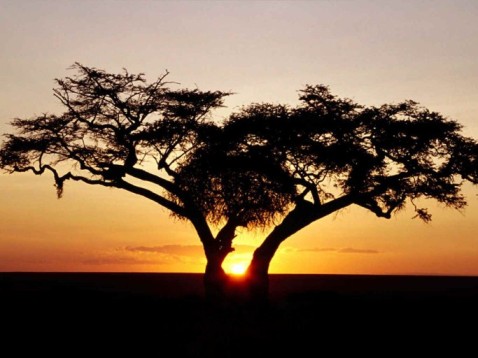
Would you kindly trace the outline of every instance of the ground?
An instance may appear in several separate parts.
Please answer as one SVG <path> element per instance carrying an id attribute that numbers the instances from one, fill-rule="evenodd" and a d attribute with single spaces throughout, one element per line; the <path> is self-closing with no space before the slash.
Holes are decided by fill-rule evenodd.
<path id="1" fill-rule="evenodd" d="M 0 293 L 4 349 L 11 345 L 19 357 L 29 352 L 68 356 L 108 356 L 130 352 L 134 356 L 220 357 L 323 356 L 341 356 L 348 353 L 387 356 L 449 354 L 460 356 L 474 349 L 478 314 L 478 277 L 361 276 L 327 275 L 271 275 L 271 299 L 268 307 L 252 308 L 236 303 L 219 307 L 211 305 L 203 299 L 201 275 L 193 274 L 24 274 L 0 273 Z"/>

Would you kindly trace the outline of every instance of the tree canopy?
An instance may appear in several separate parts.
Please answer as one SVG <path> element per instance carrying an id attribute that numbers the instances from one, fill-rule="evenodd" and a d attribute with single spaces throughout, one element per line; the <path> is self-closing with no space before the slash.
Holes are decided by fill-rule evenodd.
<path id="1" fill-rule="evenodd" d="M 81 181 L 89 184 L 120 188 L 146 197 L 164 206 L 180 216 L 185 214 L 186 207 L 168 199 L 165 195 L 155 192 L 128 179 L 134 179 L 155 185 L 181 198 L 178 187 L 173 184 L 178 164 L 197 148 L 201 147 L 202 132 L 207 132 L 212 125 L 209 117 L 212 110 L 221 106 L 227 93 L 219 91 L 207 92 L 183 89 L 175 90 L 170 88 L 171 82 L 166 81 L 167 72 L 149 85 L 142 74 L 130 74 L 126 70 L 121 74 L 112 74 L 76 63 L 72 68 L 77 72 L 76 76 L 55 80 L 58 86 L 54 90 L 54 94 L 67 110 L 61 115 L 46 114 L 28 119 L 16 119 L 11 123 L 18 133 L 8 135 L 0 153 L 0 166 L 11 172 L 31 171 L 38 175 L 50 170 L 53 174 L 59 197 L 63 191 L 65 180 Z"/>
<path id="2" fill-rule="evenodd" d="M 408 201 L 414 207 L 417 217 L 427 222 L 432 218 L 426 208 L 417 206 L 420 198 L 434 199 L 443 204 L 458 209 L 467 205 L 460 189 L 464 181 L 478 182 L 477 142 L 460 134 L 461 125 L 423 107 L 412 101 L 378 107 L 363 107 L 348 99 L 342 99 L 332 95 L 326 86 L 307 86 L 300 94 L 301 105 L 294 108 L 280 105 L 253 104 L 232 115 L 224 125 L 219 141 L 206 148 L 207 154 L 199 152 L 181 166 L 181 178 L 189 182 L 201 176 L 201 184 L 193 187 L 198 199 L 207 197 L 216 204 L 228 195 L 235 197 L 225 201 L 243 209 L 252 201 L 262 199 L 254 190 L 271 191 L 280 198 L 277 213 L 283 215 L 292 204 L 304 201 L 316 208 L 342 197 L 373 212 L 379 217 L 390 218 L 393 212 L 402 209 Z M 225 212 L 206 202 L 203 210 L 227 216 L 240 209 Z M 244 182 L 245 178 L 262 183 L 257 187 Z M 250 192 L 245 195 L 242 190 L 243 184 Z M 200 172 L 209 172 L 204 177 Z"/>

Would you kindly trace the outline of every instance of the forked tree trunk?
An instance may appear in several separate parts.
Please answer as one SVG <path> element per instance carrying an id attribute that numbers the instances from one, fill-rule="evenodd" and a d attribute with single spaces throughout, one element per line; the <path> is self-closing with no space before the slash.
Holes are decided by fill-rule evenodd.
<path id="1" fill-rule="evenodd" d="M 250 262 L 255 264 L 250 267 L 248 271 L 244 277 L 231 277 L 222 269 L 223 255 L 219 255 L 208 259 L 204 276 L 204 284 L 206 300 L 214 305 L 224 307 L 239 305 L 254 305 L 254 306 L 266 304 L 268 300 L 268 265 L 270 259 L 261 260 L 257 258 Z M 264 266 L 257 265 L 262 262 Z"/>
<path id="2" fill-rule="evenodd" d="M 269 298 L 269 266 L 281 243 L 295 233 L 318 219 L 352 204 L 352 196 L 348 195 L 322 205 L 317 206 L 305 200 L 298 201 L 295 207 L 284 219 L 266 238 L 256 250 L 246 273 L 243 287 L 239 290 L 233 290 L 232 294 L 239 293 L 241 299 L 253 304 L 262 305 L 267 303 Z M 208 261 L 205 276 L 206 297 L 215 301 L 231 300 L 238 297 L 231 297 L 230 285 L 231 281 L 222 268 L 222 264 L 227 254 L 231 252 L 230 245 L 234 236 L 234 231 L 237 226 L 233 221 L 220 230 L 222 237 L 209 247 L 205 247 Z M 220 245 L 225 242 L 229 243 L 225 247 Z"/>

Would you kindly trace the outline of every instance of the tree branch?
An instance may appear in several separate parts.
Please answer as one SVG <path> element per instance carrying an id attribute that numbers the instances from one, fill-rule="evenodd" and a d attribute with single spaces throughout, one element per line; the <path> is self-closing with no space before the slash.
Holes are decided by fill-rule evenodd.
<path id="1" fill-rule="evenodd" d="M 235 231 L 238 226 L 242 226 L 240 222 L 235 218 L 230 218 L 226 223 L 221 229 L 216 236 L 216 242 L 218 243 L 219 249 L 222 253 L 226 255 L 231 252 L 235 250 L 232 246 L 232 241 L 236 236 Z"/>
<path id="2" fill-rule="evenodd" d="M 179 216 L 189 218 L 189 214 L 188 210 L 169 200 L 147 189 L 136 186 L 121 179 L 121 180 L 117 181 L 114 186 L 118 188 L 121 188 L 136 194 L 147 198 L 153 201 L 170 210 Z"/>
<path id="3" fill-rule="evenodd" d="M 167 190 L 173 194 L 179 196 L 183 194 L 181 190 L 173 183 L 167 180 L 155 175 L 138 168 L 130 167 L 125 167 L 125 173 L 134 177 L 141 180 L 150 182 L 156 184 L 161 187 Z"/>

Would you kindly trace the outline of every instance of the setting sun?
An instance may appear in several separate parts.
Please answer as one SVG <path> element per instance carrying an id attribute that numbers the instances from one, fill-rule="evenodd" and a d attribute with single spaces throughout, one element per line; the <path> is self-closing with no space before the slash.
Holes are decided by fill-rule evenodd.
<path id="1" fill-rule="evenodd" d="M 245 263 L 235 263 L 230 266 L 230 273 L 236 275 L 243 275 L 245 272 L 247 267 Z"/>

